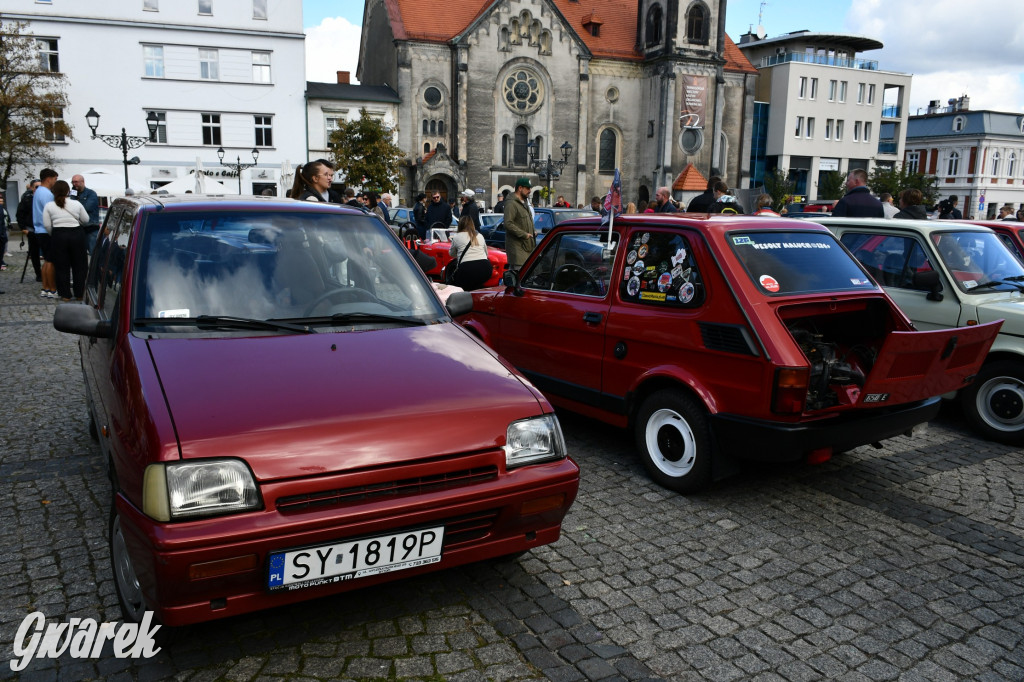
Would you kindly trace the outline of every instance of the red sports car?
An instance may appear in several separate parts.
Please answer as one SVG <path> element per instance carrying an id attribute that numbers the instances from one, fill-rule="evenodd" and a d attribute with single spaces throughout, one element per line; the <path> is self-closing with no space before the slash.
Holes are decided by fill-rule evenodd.
<path id="1" fill-rule="evenodd" d="M 410 246 L 435 259 L 436 263 L 435 267 L 427 271 L 427 275 L 436 281 L 443 281 L 446 267 L 453 260 L 450 254 L 451 237 L 454 233 L 454 229 L 446 229 L 434 228 L 429 231 L 427 239 L 414 241 Z M 489 287 L 498 285 L 501 281 L 502 273 L 507 269 L 507 256 L 504 250 L 493 246 L 487 246 L 488 258 L 492 265 L 492 273 L 490 278 L 486 281 L 485 286 Z"/>

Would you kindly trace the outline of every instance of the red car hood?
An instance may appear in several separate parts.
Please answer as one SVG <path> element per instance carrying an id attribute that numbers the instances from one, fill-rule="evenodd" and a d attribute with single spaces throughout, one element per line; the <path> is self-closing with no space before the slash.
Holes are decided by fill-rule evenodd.
<path id="1" fill-rule="evenodd" d="M 516 375 L 454 324 L 342 333 L 207 339 L 151 339 L 148 343 L 185 458 L 242 457 L 260 480 L 305 476 L 494 448 L 504 445 L 508 422 L 542 413 L 543 407 L 537 396 Z"/>

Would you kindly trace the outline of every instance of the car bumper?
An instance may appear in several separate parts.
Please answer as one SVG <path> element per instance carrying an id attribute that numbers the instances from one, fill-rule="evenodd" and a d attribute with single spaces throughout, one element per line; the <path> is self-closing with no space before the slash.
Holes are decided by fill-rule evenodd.
<path id="1" fill-rule="evenodd" d="M 712 415 L 712 429 L 719 449 L 727 454 L 743 460 L 773 462 L 800 461 L 811 451 L 829 447 L 836 453 L 906 433 L 914 427 L 935 417 L 940 409 L 940 398 L 936 397 L 887 410 L 861 410 L 833 419 L 792 424 L 752 419 L 730 414 Z"/>
<path id="2" fill-rule="evenodd" d="M 122 495 L 115 497 L 125 537 L 147 605 L 164 625 L 181 626 L 289 604 L 526 550 L 558 540 L 562 520 L 577 495 L 580 469 L 569 458 L 560 461 L 524 467 L 490 481 L 463 488 L 402 498 L 284 514 L 273 508 L 231 516 L 176 523 L 159 523 L 147 517 Z M 333 543 L 343 539 L 387 534 L 393 531 L 442 524 L 447 529 L 440 563 L 301 589 L 272 592 L 268 590 L 268 554 L 282 550 Z M 195 567 L 225 566 L 248 556 L 253 567 L 214 577 L 194 578 Z M 543 507 L 539 512 L 523 506 L 531 503 Z"/>

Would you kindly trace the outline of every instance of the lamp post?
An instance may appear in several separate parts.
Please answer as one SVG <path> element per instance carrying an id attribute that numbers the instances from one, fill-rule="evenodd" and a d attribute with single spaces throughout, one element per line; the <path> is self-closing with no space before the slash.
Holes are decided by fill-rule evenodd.
<path id="1" fill-rule="evenodd" d="M 100 116 L 91 106 L 86 115 L 87 123 L 91 130 L 93 139 L 99 139 L 112 148 L 120 148 L 123 155 L 125 190 L 129 189 L 128 172 L 128 166 L 139 164 L 140 160 L 137 156 L 129 159 L 127 155 L 128 151 L 142 146 L 151 140 L 155 134 L 159 123 L 159 119 L 154 111 L 149 111 L 146 121 L 150 133 L 149 137 L 128 136 L 124 127 L 119 135 L 111 135 L 97 134 L 97 130 Z"/>
<path id="2" fill-rule="evenodd" d="M 241 171 L 247 169 L 251 168 L 257 165 L 259 153 L 258 149 L 253 148 L 251 152 L 253 159 L 253 163 L 241 163 L 240 156 L 236 156 L 236 163 L 224 162 L 225 152 L 222 146 L 216 151 L 221 165 L 235 171 L 238 179 L 238 191 L 241 196 Z"/>
<path id="3" fill-rule="evenodd" d="M 561 170 L 565 167 L 574 147 L 566 140 L 560 147 L 562 154 L 562 160 L 553 160 L 549 151 L 546 160 L 537 158 L 539 147 L 536 141 L 532 141 L 527 144 L 527 148 L 529 155 L 529 160 L 531 168 L 546 180 L 548 205 L 551 206 L 551 189 L 553 176 L 557 173 L 560 175 Z"/>

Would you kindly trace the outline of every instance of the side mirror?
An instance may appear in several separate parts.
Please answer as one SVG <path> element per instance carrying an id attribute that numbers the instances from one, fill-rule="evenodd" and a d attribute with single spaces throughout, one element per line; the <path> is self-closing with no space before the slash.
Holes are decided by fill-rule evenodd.
<path id="1" fill-rule="evenodd" d="M 510 270 L 505 270 L 502 275 L 502 285 L 513 290 L 514 295 L 520 296 L 524 293 L 520 285 L 517 272 Z"/>
<path id="2" fill-rule="evenodd" d="M 473 305 L 473 297 L 469 292 L 461 291 L 457 291 L 448 296 L 445 305 L 449 313 L 453 318 L 467 314 L 472 311 Z"/>
<path id="3" fill-rule="evenodd" d="M 915 272 L 912 278 L 912 285 L 914 289 L 927 291 L 927 300 L 936 301 L 942 301 L 944 297 L 942 293 L 942 286 L 938 272 L 934 270 Z"/>
<path id="4" fill-rule="evenodd" d="M 55 329 L 62 332 L 98 338 L 108 338 L 112 336 L 112 329 L 109 321 L 101 320 L 98 311 L 90 306 L 74 303 L 67 303 L 57 305 L 54 315 L 53 324 Z"/>

